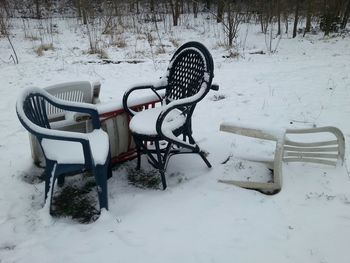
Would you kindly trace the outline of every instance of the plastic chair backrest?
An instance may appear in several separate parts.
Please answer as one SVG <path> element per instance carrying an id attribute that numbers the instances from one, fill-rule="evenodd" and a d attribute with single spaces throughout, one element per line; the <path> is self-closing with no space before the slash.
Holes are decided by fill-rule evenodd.
<path id="1" fill-rule="evenodd" d="M 92 89 L 94 88 L 89 81 L 77 81 L 75 82 L 71 82 L 63 83 L 46 87 L 45 90 L 52 95 L 59 99 L 76 102 L 93 103 L 94 90 Z M 64 117 L 65 111 L 56 107 L 49 105 L 47 109 L 47 115 L 49 120 L 59 119 Z"/>
<path id="2" fill-rule="evenodd" d="M 23 102 L 23 109 L 24 113 L 29 120 L 33 123 L 41 127 L 51 129 L 50 124 L 48 119 L 47 112 L 48 103 L 46 103 L 46 99 L 44 95 L 35 93 L 32 93 L 27 95 Z M 27 129 L 32 130 L 34 129 L 27 124 L 29 123 L 24 122 L 23 124 L 25 125 Z"/>

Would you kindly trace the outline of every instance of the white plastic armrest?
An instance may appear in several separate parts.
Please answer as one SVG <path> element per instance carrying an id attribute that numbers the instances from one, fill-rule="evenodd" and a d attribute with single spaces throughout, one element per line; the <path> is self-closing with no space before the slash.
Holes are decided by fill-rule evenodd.
<path id="1" fill-rule="evenodd" d="M 285 132 L 285 130 L 281 129 L 279 130 L 275 129 L 257 128 L 249 126 L 245 127 L 241 125 L 239 126 L 233 123 L 222 123 L 220 126 L 220 131 L 228 132 L 240 135 L 256 138 L 268 140 L 277 141 L 283 139 Z"/>

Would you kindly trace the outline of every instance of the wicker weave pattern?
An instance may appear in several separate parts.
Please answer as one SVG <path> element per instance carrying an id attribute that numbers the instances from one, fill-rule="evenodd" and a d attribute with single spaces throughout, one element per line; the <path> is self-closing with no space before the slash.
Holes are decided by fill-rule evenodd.
<path id="1" fill-rule="evenodd" d="M 205 62 L 203 61 L 203 57 L 197 50 L 193 49 L 187 49 L 178 55 L 172 65 L 169 76 L 167 89 L 166 96 L 169 101 L 180 99 L 192 96 L 198 92 L 201 86 L 203 80 L 203 76 L 205 71 Z"/>

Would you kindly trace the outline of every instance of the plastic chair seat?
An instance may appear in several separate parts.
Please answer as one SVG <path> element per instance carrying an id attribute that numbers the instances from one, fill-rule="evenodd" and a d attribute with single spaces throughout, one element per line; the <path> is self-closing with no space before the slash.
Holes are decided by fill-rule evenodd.
<path id="1" fill-rule="evenodd" d="M 48 139 L 44 138 L 42 141 L 42 147 L 47 158 L 51 160 L 55 160 L 59 164 L 84 164 L 86 161 L 84 157 L 84 153 L 83 148 L 81 143 L 77 142 L 57 140 Z M 92 157 L 94 160 L 95 164 L 103 165 L 105 162 L 108 155 L 109 149 L 109 139 L 107 133 L 100 129 L 98 129 L 88 134 L 87 134 L 90 145 Z"/>
<path id="2" fill-rule="evenodd" d="M 134 133 L 142 135 L 153 136 L 158 136 L 156 129 L 156 123 L 159 116 L 161 114 L 165 107 L 159 107 L 157 108 L 153 108 L 139 112 L 131 119 L 130 124 L 130 130 Z M 179 128 L 185 124 L 187 118 L 183 114 L 179 109 L 173 109 L 165 118 L 162 125 L 162 129 L 167 130 L 173 131 Z"/>

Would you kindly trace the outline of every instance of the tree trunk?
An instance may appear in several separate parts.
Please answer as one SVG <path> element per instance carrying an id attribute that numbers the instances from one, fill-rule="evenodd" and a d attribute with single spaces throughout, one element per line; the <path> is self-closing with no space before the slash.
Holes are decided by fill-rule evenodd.
<path id="1" fill-rule="evenodd" d="M 173 21 L 173 26 L 177 26 L 178 24 L 178 20 L 180 13 L 180 5 L 179 1 L 181 0 L 171 0 L 169 1 L 170 3 L 172 13 Z"/>
<path id="2" fill-rule="evenodd" d="M 41 19 L 40 3 L 40 0 L 35 0 L 36 13 L 36 17 L 37 19 Z"/>
<path id="3" fill-rule="evenodd" d="M 295 15 L 293 30 L 293 36 L 291 37 L 295 38 L 297 34 L 297 28 L 298 24 L 299 12 L 300 0 L 296 0 Z"/>
<path id="4" fill-rule="evenodd" d="M 289 26 L 288 22 L 289 24 L 288 17 L 288 13 L 284 13 L 285 25 L 285 34 L 288 34 L 289 28 L 289 27 L 288 24 Z"/>
<path id="5" fill-rule="evenodd" d="M 263 15 L 261 14 L 260 13 L 259 18 L 261 27 L 261 31 L 263 34 L 264 30 Z"/>
<path id="6" fill-rule="evenodd" d="M 195 1 L 193 1 L 193 8 L 194 18 L 197 18 L 198 14 L 198 3 Z"/>
<path id="7" fill-rule="evenodd" d="M 211 1 L 210 0 L 206 0 L 206 9 L 210 10 L 211 5 Z"/>
<path id="8" fill-rule="evenodd" d="M 218 0 L 217 3 L 217 23 L 219 23 L 223 21 L 224 7 L 224 0 Z"/>
<path id="9" fill-rule="evenodd" d="M 278 30 L 277 35 L 281 35 L 281 3 L 280 1 L 282 0 L 277 0 L 277 16 Z"/>
<path id="10" fill-rule="evenodd" d="M 308 32 L 310 32 L 311 28 L 311 1 L 313 0 L 308 0 L 307 3 L 307 10 L 306 21 L 306 25 L 304 33 L 304 35 Z"/>
<path id="11" fill-rule="evenodd" d="M 78 17 L 81 18 L 82 17 L 81 2 L 80 0 L 76 0 L 76 4 L 78 12 Z"/>
<path id="12" fill-rule="evenodd" d="M 115 16 L 118 16 L 119 13 L 118 8 L 118 4 L 119 6 L 118 0 L 114 0 L 113 3 L 114 10 Z"/>
<path id="13" fill-rule="evenodd" d="M 150 0 L 150 9 L 153 14 L 154 11 L 154 0 Z"/>
<path id="14" fill-rule="evenodd" d="M 341 25 L 341 29 L 345 29 L 346 26 L 350 15 L 350 0 L 348 0 L 347 5 L 342 21 Z"/>

